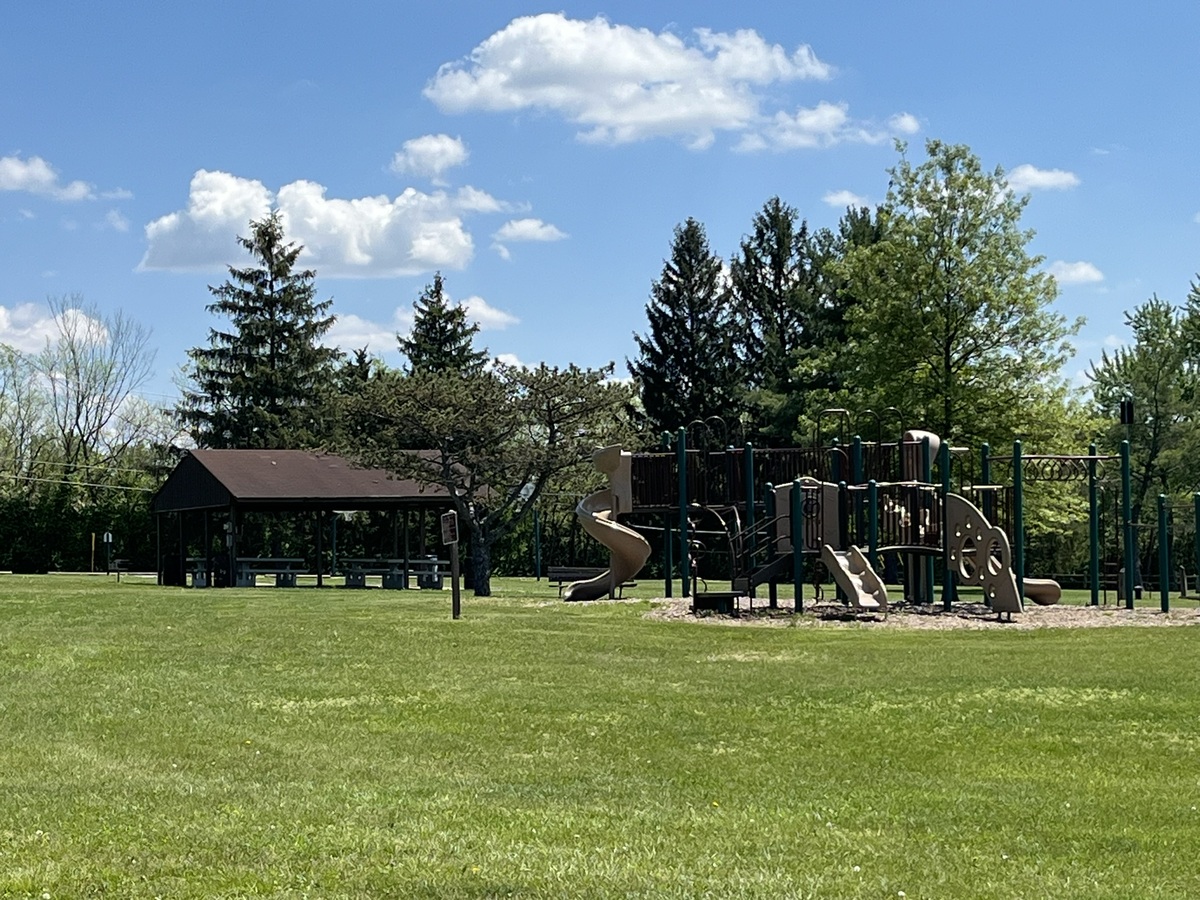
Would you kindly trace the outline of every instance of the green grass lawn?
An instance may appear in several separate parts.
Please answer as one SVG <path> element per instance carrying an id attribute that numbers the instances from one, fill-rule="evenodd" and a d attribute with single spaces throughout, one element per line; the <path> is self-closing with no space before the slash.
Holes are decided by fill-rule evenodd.
<path id="1" fill-rule="evenodd" d="M 950 631 L 760 628 L 644 619 L 645 603 L 565 605 L 545 583 L 499 579 L 494 599 L 464 598 L 464 619 L 451 622 L 448 593 L 296 589 L 186 590 L 98 578 L 3 576 L 0 587 L 0 897 L 781 897 L 785 898 L 1200 897 L 1200 674 L 1195 627 Z"/>

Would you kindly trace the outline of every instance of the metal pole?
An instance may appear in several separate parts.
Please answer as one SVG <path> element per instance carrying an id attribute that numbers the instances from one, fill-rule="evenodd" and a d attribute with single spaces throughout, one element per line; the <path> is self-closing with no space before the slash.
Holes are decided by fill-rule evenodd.
<path id="1" fill-rule="evenodd" d="M 1014 497 L 1014 529 L 1012 550 L 1014 570 L 1019 600 L 1024 598 L 1023 584 L 1025 576 L 1024 531 L 1024 512 L 1022 446 L 1020 440 L 1014 441 L 1012 462 Z"/>
<path id="2" fill-rule="evenodd" d="M 686 429 L 680 428 L 677 435 L 676 450 L 678 473 L 679 526 L 681 583 L 681 596 L 691 596 L 690 575 L 690 558 L 688 516 L 687 447 Z"/>
<path id="3" fill-rule="evenodd" d="M 877 482 L 873 479 L 868 482 L 868 561 L 873 568 L 878 567 L 878 489 Z"/>
<path id="4" fill-rule="evenodd" d="M 775 522 L 777 514 L 775 491 L 775 485 L 769 481 L 766 485 L 765 502 L 765 524 L 773 530 L 765 537 L 768 542 L 770 560 L 774 559 L 778 552 L 778 548 L 774 533 L 777 526 Z M 773 576 L 770 580 L 768 585 L 769 597 L 769 608 L 777 609 L 777 578 Z"/>
<path id="5" fill-rule="evenodd" d="M 1094 440 L 1089 447 L 1090 458 L 1089 463 L 1089 559 L 1090 603 L 1094 606 L 1099 605 L 1100 579 L 1100 535 L 1097 460 L 1097 446 Z"/>
<path id="6" fill-rule="evenodd" d="M 800 478 L 796 478 L 792 484 L 790 496 L 790 526 L 793 563 L 794 610 L 800 613 L 803 609 L 803 558 L 804 540 L 802 490 Z M 1197 516 L 1200 517 L 1200 494 L 1197 494 Z"/>
<path id="7" fill-rule="evenodd" d="M 533 513 L 534 543 L 535 556 L 534 560 L 535 570 L 535 580 L 540 582 L 542 565 L 541 527 L 541 521 L 538 509 L 534 508 Z M 455 544 L 455 555 L 457 558 L 457 548 Z"/>
<path id="8" fill-rule="evenodd" d="M 992 479 L 990 445 L 985 442 L 981 448 L 981 480 L 983 485 L 992 485 Z M 989 524 L 995 525 L 995 493 L 989 489 L 982 494 L 982 511 Z"/>
<path id="9" fill-rule="evenodd" d="M 1162 612 L 1169 612 L 1170 570 L 1169 525 L 1169 514 L 1166 495 L 1160 494 L 1158 498 L 1159 557 L 1160 607 Z"/>
<path id="10" fill-rule="evenodd" d="M 1134 596 L 1136 553 L 1134 524 L 1132 520 L 1132 504 L 1130 442 L 1126 439 L 1121 445 L 1122 512 L 1124 541 L 1124 578 L 1126 609 L 1134 609 Z"/>
<path id="11" fill-rule="evenodd" d="M 1196 569 L 1196 582 L 1200 586 L 1200 492 L 1194 494 L 1194 546 Z"/>
<path id="12" fill-rule="evenodd" d="M 943 584 L 942 597 L 944 611 L 951 611 L 956 592 L 950 560 L 947 508 L 946 497 L 950 493 L 951 481 L 950 449 L 949 441 L 941 443 L 939 454 L 939 466 L 941 478 L 940 517 L 943 565 Z"/>
<path id="13" fill-rule="evenodd" d="M 864 474 L 863 442 L 859 435 L 855 435 L 852 440 L 851 455 L 851 483 L 856 486 L 864 484 Z M 856 492 L 853 496 L 852 502 L 854 507 L 854 531 L 856 540 L 860 540 L 864 530 L 864 518 L 863 499 L 861 493 Z"/>
<path id="14" fill-rule="evenodd" d="M 670 513 L 665 513 L 664 518 L 664 539 L 663 546 L 664 582 L 664 596 L 670 598 L 673 594 L 673 540 L 674 540 L 672 519 Z M 673 442 L 670 431 L 664 431 L 662 435 L 662 445 L 665 450 L 670 451 Z"/>
<path id="15" fill-rule="evenodd" d="M 461 616 L 460 573 L 460 563 L 458 542 L 457 540 L 449 545 L 452 587 L 452 620 L 458 620 Z"/>
<path id="16" fill-rule="evenodd" d="M 933 555 L 926 554 L 924 558 L 923 573 L 922 602 L 933 602 L 935 562 Z M 927 434 L 922 440 L 921 446 L 922 458 L 922 481 L 926 484 L 932 484 L 932 450 L 930 438 Z M 919 501 L 919 505 L 923 505 L 923 501 Z M 918 492 L 918 497 L 924 496 Z"/>

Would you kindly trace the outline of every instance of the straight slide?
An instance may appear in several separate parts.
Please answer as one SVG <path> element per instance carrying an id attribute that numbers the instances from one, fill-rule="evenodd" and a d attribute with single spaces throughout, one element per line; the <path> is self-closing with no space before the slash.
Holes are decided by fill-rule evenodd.
<path id="1" fill-rule="evenodd" d="M 837 584 L 847 596 L 852 606 L 866 610 L 887 612 L 887 595 L 885 585 L 874 571 L 866 557 L 858 547 L 853 545 L 845 552 L 834 550 L 830 544 L 824 544 L 822 550 L 822 559 Z"/>

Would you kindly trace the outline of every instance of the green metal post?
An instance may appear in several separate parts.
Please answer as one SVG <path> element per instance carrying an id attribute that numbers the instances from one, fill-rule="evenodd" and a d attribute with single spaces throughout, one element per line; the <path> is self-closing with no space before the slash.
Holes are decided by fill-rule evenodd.
<path id="1" fill-rule="evenodd" d="M 681 582 L 681 596 L 691 596 L 688 507 L 687 450 L 686 429 L 680 428 L 677 436 L 676 451 L 678 472 L 680 560 Z"/>
<path id="2" fill-rule="evenodd" d="M 1099 491 L 1097 465 L 1097 446 L 1094 440 L 1089 447 L 1089 528 L 1089 563 L 1090 603 L 1094 606 L 1099 605 L 1100 589 L 1100 564 Z"/>
<path id="3" fill-rule="evenodd" d="M 800 613 L 803 609 L 803 545 L 804 529 L 801 480 L 797 478 L 793 481 L 790 493 L 790 530 L 793 559 L 792 568 L 794 595 L 794 610 Z M 1200 516 L 1200 494 L 1198 498 L 1197 509 Z"/>
<path id="4" fill-rule="evenodd" d="M 848 489 L 846 481 L 842 480 L 838 482 L 838 511 L 838 551 L 848 551 Z M 837 591 L 837 597 L 844 603 L 848 603 L 849 599 L 839 585 Z"/>
<path id="5" fill-rule="evenodd" d="M 981 482 L 985 485 L 992 485 L 992 479 L 990 444 L 984 443 L 981 448 Z M 995 525 L 995 492 L 988 490 L 982 494 L 982 511 L 989 524 Z"/>
<path id="6" fill-rule="evenodd" d="M 1196 492 L 1193 497 L 1194 503 L 1194 547 L 1196 570 L 1196 581 L 1200 585 L 1200 492 Z"/>
<path id="7" fill-rule="evenodd" d="M 943 441 L 939 451 L 939 467 L 941 478 L 940 516 L 941 524 L 943 566 L 943 576 L 942 597 L 944 611 L 950 611 L 956 594 L 953 574 L 950 561 L 949 533 L 946 496 L 950 493 L 951 481 L 950 449 L 948 441 Z"/>
<path id="8" fill-rule="evenodd" d="M 1014 513 L 1013 520 L 1014 526 L 1012 554 L 1014 571 L 1019 599 L 1024 599 L 1023 583 L 1025 576 L 1025 562 L 1024 545 L 1025 541 L 1022 449 L 1021 440 L 1014 441 L 1012 463 L 1014 498 L 1013 496 Z"/>
<path id="9" fill-rule="evenodd" d="M 673 578 L 674 570 L 673 553 L 674 527 L 670 513 L 665 513 L 664 518 L 664 541 L 663 545 L 664 583 L 664 596 L 668 598 L 673 597 Z M 668 431 L 664 431 L 662 435 L 662 447 L 669 452 L 673 444 L 673 435 Z"/>
<path id="10" fill-rule="evenodd" d="M 1132 514 L 1130 442 L 1126 440 L 1121 443 L 1120 451 L 1121 463 L 1123 535 L 1124 541 L 1124 581 L 1126 609 L 1134 609 L 1134 594 L 1136 558 L 1135 531 Z"/>
<path id="11" fill-rule="evenodd" d="M 778 545 L 775 537 L 776 529 L 775 519 L 777 515 L 775 488 L 773 482 L 767 482 L 765 486 L 765 515 L 764 524 L 772 530 L 766 535 L 769 559 L 773 560 L 778 552 Z M 772 610 L 777 608 L 777 591 L 778 587 L 776 578 L 772 577 L 768 585 L 769 597 L 769 606 Z"/>
<path id="12" fill-rule="evenodd" d="M 1160 494 L 1158 498 L 1159 557 L 1160 607 L 1162 612 L 1169 612 L 1170 572 L 1170 567 L 1169 513 L 1166 495 Z"/>
<path id="13" fill-rule="evenodd" d="M 878 567 L 878 491 L 877 482 L 873 479 L 868 482 L 867 504 L 868 508 L 868 560 L 873 569 Z"/>
<path id="14" fill-rule="evenodd" d="M 746 562 L 747 575 L 753 566 L 757 548 L 757 538 L 755 530 L 756 522 L 756 500 L 754 470 L 754 453 L 752 445 L 748 442 L 744 445 L 743 462 L 743 468 L 744 490 L 746 502 L 745 525 L 749 539 L 747 543 L 748 551 L 748 558 Z M 754 597 L 755 592 L 752 586 L 748 590 L 749 597 Z"/>
<path id="15" fill-rule="evenodd" d="M 924 583 L 922 592 L 923 602 L 931 602 L 934 594 L 935 572 L 936 565 L 933 555 L 925 554 L 923 567 Z M 930 438 L 927 436 L 922 439 L 922 481 L 926 484 L 932 484 L 933 457 Z"/>
<path id="16" fill-rule="evenodd" d="M 855 486 L 864 485 L 864 469 L 863 443 L 860 435 L 854 435 L 851 447 L 851 478 L 850 483 Z M 854 543 L 861 543 L 865 530 L 864 515 L 864 498 L 860 492 L 856 491 L 852 494 L 854 533 Z"/>

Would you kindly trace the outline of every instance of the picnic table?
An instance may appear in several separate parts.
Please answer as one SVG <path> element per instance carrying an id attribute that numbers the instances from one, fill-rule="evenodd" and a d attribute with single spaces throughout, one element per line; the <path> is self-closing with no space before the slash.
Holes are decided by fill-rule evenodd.
<path id="1" fill-rule="evenodd" d="M 204 588 L 212 586 L 211 575 L 209 568 L 209 559 L 206 557 L 187 557 L 187 563 L 188 571 L 190 571 L 192 577 L 191 586 L 194 588 Z"/>
<path id="2" fill-rule="evenodd" d="M 275 574 L 275 587 L 295 587 L 297 574 L 307 570 L 306 561 L 302 558 L 278 557 L 237 557 L 236 583 L 238 587 L 256 587 L 256 577 L 261 574 Z"/>
<path id="3" fill-rule="evenodd" d="M 435 557 L 397 558 L 374 557 L 370 558 L 347 558 L 339 561 L 339 569 L 345 575 L 345 587 L 362 588 L 367 587 L 366 578 L 370 575 L 380 575 L 382 588 L 405 589 L 409 587 L 408 580 L 411 573 L 416 575 L 419 589 L 441 589 L 443 574 L 448 563 Z"/>

